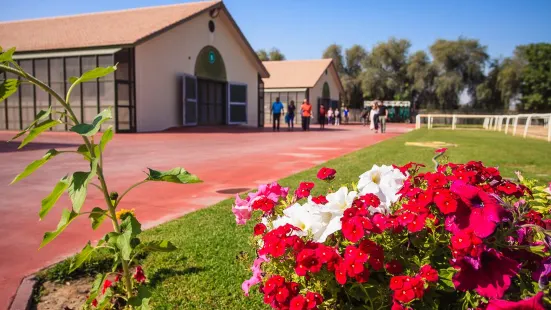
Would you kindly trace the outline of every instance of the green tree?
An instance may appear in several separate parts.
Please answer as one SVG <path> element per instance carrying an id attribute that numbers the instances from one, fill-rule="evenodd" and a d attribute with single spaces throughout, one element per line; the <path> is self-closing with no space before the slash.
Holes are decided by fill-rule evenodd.
<path id="1" fill-rule="evenodd" d="M 261 49 L 256 51 L 258 58 L 262 61 L 267 61 L 269 60 L 269 56 L 265 49 Z"/>
<path id="2" fill-rule="evenodd" d="M 411 55 L 410 54 L 407 64 L 407 77 L 409 82 L 412 105 L 418 109 L 422 107 L 431 108 L 436 108 L 437 102 L 435 92 L 435 79 L 437 75 L 437 71 L 434 65 L 433 65 L 426 52 L 422 51 L 418 51 Z"/>
<path id="3" fill-rule="evenodd" d="M 407 71 L 407 67 L 408 53 L 411 43 L 405 39 L 390 38 L 387 42 L 378 43 L 367 56 L 364 63 L 365 71 L 362 75 L 362 84 L 365 94 L 372 99 L 391 100 L 404 100 L 410 98 Z"/>
<path id="4" fill-rule="evenodd" d="M 269 53 L 269 60 L 274 61 L 281 61 L 286 59 L 286 58 L 282 52 L 278 49 L 274 47 L 274 48 L 271 49 Z"/>
<path id="5" fill-rule="evenodd" d="M 503 99 L 499 85 L 498 87 L 499 76 L 502 70 L 502 63 L 499 59 L 495 59 L 490 62 L 489 70 L 487 75 L 482 83 L 477 86 L 476 91 L 476 96 L 477 100 L 474 103 L 473 107 L 490 111 L 502 110 L 507 108 L 506 104 Z"/>
<path id="6" fill-rule="evenodd" d="M 342 75 L 344 72 L 344 70 L 342 48 L 340 45 L 334 44 L 330 44 L 325 50 L 322 55 L 322 58 L 327 59 L 331 58 L 338 72 L 341 76 L 342 79 Z"/>
<path id="7" fill-rule="evenodd" d="M 476 87 L 484 81 L 484 71 L 485 65 L 489 57 L 486 51 L 486 46 L 481 45 L 478 40 L 461 37 L 456 41 L 439 39 L 429 48 L 435 65 L 438 71 L 438 76 L 436 79 L 436 92 L 442 109 L 454 109 L 458 107 L 459 101 L 459 96 L 465 89 L 472 98 L 476 98 Z"/>
<path id="8" fill-rule="evenodd" d="M 501 68 L 498 74 L 497 81 L 497 86 L 501 94 L 502 100 L 504 104 L 504 108 L 509 111 L 510 107 L 510 104 L 513 99 L 519 96 L 522 79 L 522 72 L 525 65 L 525 62 L 519 48 L 517 48 L 513 57 L 504 59 L 501 64 Z"/>
<path id="9" fill-rule="evenodd" d="M 528 111 L 544 111 L 551 110 L 551 44 L 547 43 L 538 43 L 520 47 L 522 55 L 527 62 L 522 71 L 522 82 L 521 86 L 522 100 L 521 109 Z"/>

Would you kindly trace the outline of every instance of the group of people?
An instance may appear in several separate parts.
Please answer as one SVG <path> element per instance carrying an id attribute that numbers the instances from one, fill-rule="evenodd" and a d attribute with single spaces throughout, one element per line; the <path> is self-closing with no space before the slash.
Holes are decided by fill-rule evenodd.
<path id="1" fill-rule="evenodd" d="M 389 112 L 387 107 L 383 103 L 379 101 L 374 101 L 370 109 L 365 109 L 361 115 L 363 122 L 364 126 L 366 125 L 369 119 L 370 126 L 370 130 L 374 130 L 377 134 L 380 128 L 382 134 L 386 131 L 386 121 L 388 117 Z"/>
<path id="2" fill-rule="evenodd" d="M 273 131 L 280 131 L 280 123 L 282 114 L 285 114 L 285 122 L 288 126 L 288 130 L 294 130 L 294 121 L 296 109 L 295 103 L 292 99 L 287 107 L 286 114 L 284 106 L 279 97 L 278 96 L 272 105 L 273 125 Z M 326 110 L 324 104 L 319 107 L 318 120 L 321 129 L 324 129 L 326 124 L 331 124 L 335 126 L 339 126 L 341 122 L 341 116 L 340 109 L 330 107 Z M 310 121 L 312 117 L 312 106 L 307 99 L 304 99 L 300 109 L 302 120 L 302 129 L 307 132 L 310 128 Z M 342 114 L 344 115 L 345 121 L 348 124 L 349 112 L 347 107 L 345 107 Z"/>

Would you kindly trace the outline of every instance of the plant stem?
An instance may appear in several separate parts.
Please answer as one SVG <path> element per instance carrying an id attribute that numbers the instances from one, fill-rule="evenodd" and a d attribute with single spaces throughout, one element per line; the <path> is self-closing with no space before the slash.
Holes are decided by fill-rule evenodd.
<path id="1" fill-rule="evenodd" d="M 137 183 L 136 183 L 130 187 L 121 195 L 118 198 L 115 202 L 115 206 L 119 206 L 118 205 L 124 196 L 129 192 L 136 187 L 149 181 L 150 180 L 144 180 Z"/>

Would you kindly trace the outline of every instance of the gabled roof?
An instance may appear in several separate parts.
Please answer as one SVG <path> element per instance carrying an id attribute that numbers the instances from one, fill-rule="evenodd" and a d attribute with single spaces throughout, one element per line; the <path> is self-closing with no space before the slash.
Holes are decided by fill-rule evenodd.
<path id="1" fill-rule="evenodd" d="M 270 78 L 263 79 L 264 83 L 264 88 L 309 88 L 314 87 L 326 70 L 332 67 L 331 71 L 341 92 L 343 92 L 343 87 L 333 63 L 332 59 L 315 59 L 313 60 L 295 60 L 273 61 L 263 61 L 264 66 L 267 68 L 270 74 Z"/>
<path id="2" fill-rule="evenodd" d="M 195 16 L 217 5 L 221 1 L 207 1 L 161 6 L 93 13 L 56 17 L 4 22 L 0 22 L 0 44 L 5 48 L 16 46 L 18 52 L 83 48 L 109 46 L 132 45 L 166 28 Z"/>

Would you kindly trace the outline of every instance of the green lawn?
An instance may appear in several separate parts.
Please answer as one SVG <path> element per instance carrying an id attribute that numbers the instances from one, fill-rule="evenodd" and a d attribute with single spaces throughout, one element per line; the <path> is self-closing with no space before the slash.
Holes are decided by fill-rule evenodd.
<path id="1" fill-rule="evenodd" d="M 231 211 L 232 200 L 226 200 L 216 205 L 190 214 L 147 231 L 143 235 L 143 239 L 169 239 L 179 248 L 176 252 L 151 254 L 143 260 L 143 265 L 149 279 L 153 293 L 155 309 L 265 309 L 260 296 L 254 288 L 250 297 L 244 297 L 241 290 L 241 282 L 251 276 L 247 265 L 254 259 L 247 240 L 252 233 L 252 225 L 237 226 Z M 405 146 L 405 142 L 423 142 L 440 141 L 459 145 L 449 149 L 448 154 L 451 162 L 465 162 L 469 160 L 482 160 L 488 165 L 499 166 L 503 176 L 513 177 L 516 170 L 522 171 L 525 176 L 538 178 L 543 182 L 551 181 L 551 144 L 543 141 L 507 136 L 502 133 L 483 131 L 459 131 L 437 130 L 430 131 L 422 129 L 395 138 L 330 161 L 323 165 L 337 169 L 337 182 L 342 183 L 357 181 L 358 176 L 375 164 L 402 164 L 412 161 L 423 163 L 430 167 L 434 149 L 411 146 Z M 315 181 L 317 167 L 281 180 L 281 184 L 294 187 L 301 181 Z M 321 182 L 317 182 L 313 194 L 323 193 L 326 188 Z M 236 258 L 239 256 L 248 256 L 246 264 Z"/>

